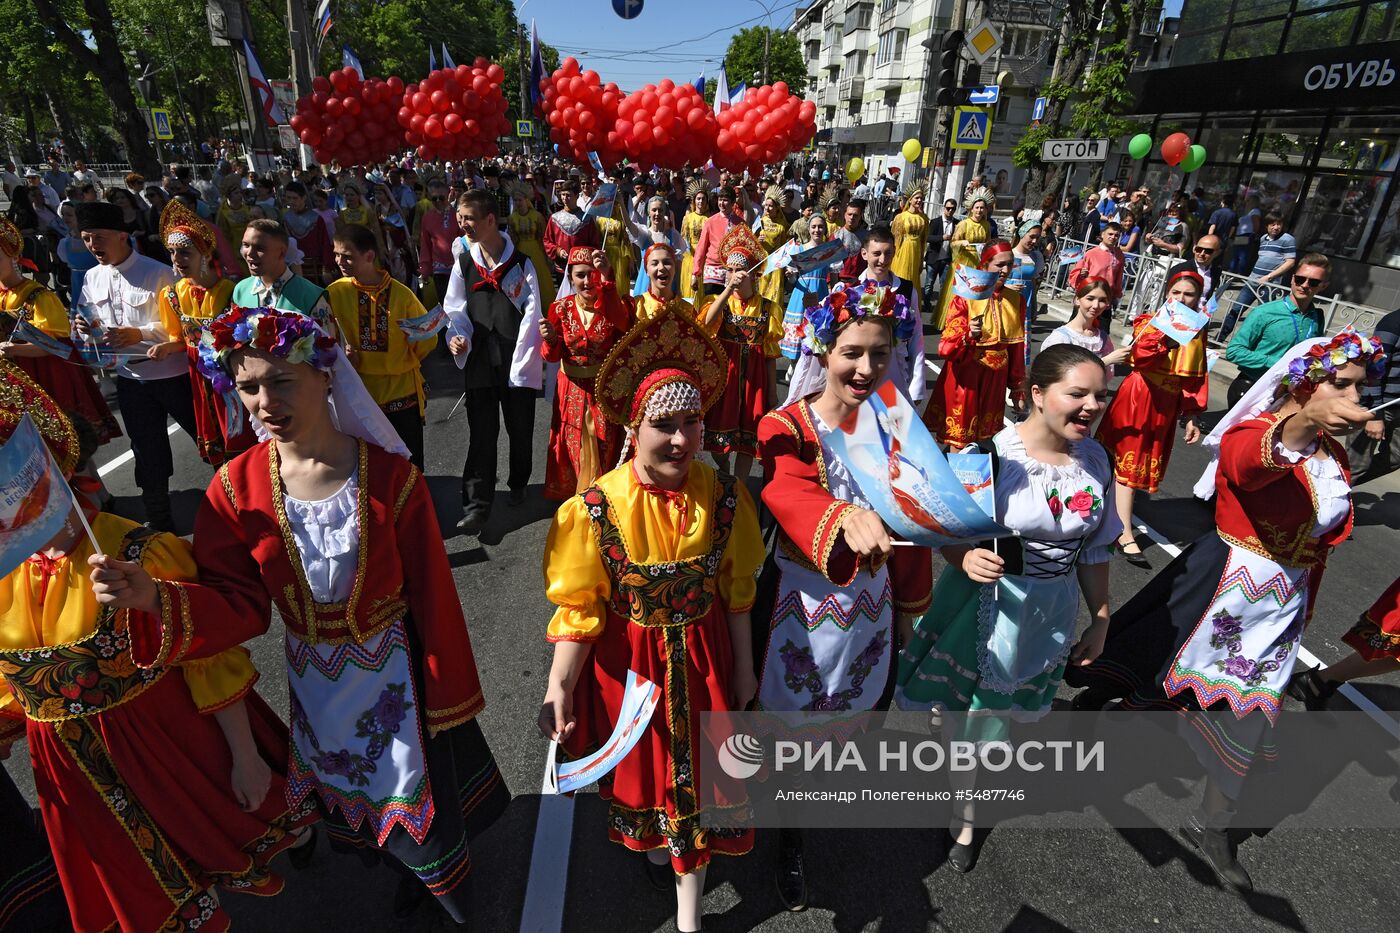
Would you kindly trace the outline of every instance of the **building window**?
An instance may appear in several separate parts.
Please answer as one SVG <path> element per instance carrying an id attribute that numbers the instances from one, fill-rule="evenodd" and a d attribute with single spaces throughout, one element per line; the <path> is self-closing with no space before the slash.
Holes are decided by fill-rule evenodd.
<path id="1" fill-rule="evenodd" d="M 849 33 L 857 30 L 869 28 L 873 17 L 873 4 L 860 4 L 849 9 L 844 20 L 844 32 Z"/>
<path id="2" fill-rule="evenodd" d="M 898 0 L 881 0 L 880 11 L 880 15 L 882 19 L 887 16 L 892 15 L 898 6 Z"/>
<path id="3" fill-rule="evenodd" d="M 907 30 L 899 29 L 886 32 L 880 35 L 877 53 L 876 66 L 880 67 L 903 58 L 907 37 Z"/>
<path id="4" fill-rule="evenodd" d="M 1284 51 L 1291 52 L 1319 49 L 1344 47 L 1350 44 L 1358 9 L 1358 7 L 1326 10 L 1305 14 L 1301 12 L 1293 17 L 1290 23 Z"/>

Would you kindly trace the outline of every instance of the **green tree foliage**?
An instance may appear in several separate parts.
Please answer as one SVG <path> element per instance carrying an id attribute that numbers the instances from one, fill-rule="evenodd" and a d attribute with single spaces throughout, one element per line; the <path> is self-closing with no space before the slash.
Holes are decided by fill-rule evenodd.
<path id="1" fill-rule="evenodd" d="M 791 93 L 801 96 L 806 89 L 808 75 L 799 40 L 794 34 L 779 30 L 769 30 L 764 25 L 742 29 L 732 37 L 725 56 L 724 63 L 727 79 L 731 89 L 743 82 L 753 86 L 755 74 L 762 75 L 764 68 L 765 36 L 769 38 L 768 59 L 768 83 L 786 82 Z"/>

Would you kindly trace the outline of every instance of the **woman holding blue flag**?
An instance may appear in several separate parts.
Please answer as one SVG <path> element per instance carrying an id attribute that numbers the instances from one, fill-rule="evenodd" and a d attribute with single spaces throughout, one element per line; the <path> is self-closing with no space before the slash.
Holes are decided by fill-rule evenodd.
<path id="1" fill-rule="evenodd" d="M 829 276 L 830 266 L 825 265 L 798 273 L 789 268 L 784 273 L 786 277 L 795 280 L 787 304 L 783 321 L 783 335 L 778 346 L 783 356 L 792 361 L 798 361 L 803 340 L 801 331 L 806 311 L 821 302 L 830 292 Z M 831 237 L 825 216 L 814 214 L 807 220 L 808 238 L 805 248 L 814 247 L 827 242 Z"/>
<path id="2" fill-rule="evenodd" d="M 1042 351 L 1034 360 L 1028 380 L 1031 413 L 1023 423 L 1006 426 L 991 441 L 995 520 L 1018 535 L 986 545 L 955 545 L 940 549 L 949 566 L 940 576 L 928 611 L 918 623 L 898 662 L 896 701 L 900 709 L 966 713 L 957 738 L 980 742 L 1006 739 L 1009 720 L 1037 719 L 1048 711 L 1068 664 L 1088 664 L 1101 652 L 1109 620 L 1108 559 L 1121 525 L 1105 499 L 1113 478 L 1107 453 L 1091 436 L 1091 426 L 1103 409 L 1107 395 L 1105 366 L 1093 352 L 1064 344 Z M 970 871 L 976 861 L 971 804 L 955 811 L 948 860 L 959 872 Z M 1088 608 L 1092 622 L 1076 644 L 1073 638 L 1081 597 Z"/>
<path id="3" fill-rule="evenodd" d="M 659 889 L 676 891 L 678 929 L 684 933 L 701 929 L 700 905 L 707 866 L 713 854 L 743 855 L 753 847 L 742 784 L 703 766 L 698 742 L 706 713 L 744 709 L 755 690 L 749 617 L 764 552 L 754 505 L 743 484 L 696 461 L 703 438 L 703 416 L 723 389 L 726 369 L 724 350 L 697 326 L 689 306 L 677 299 L 654 317 L 635 326 L 609 354 L 596 380 L 598 402 L 611 421 L 627 428 L 626 446 L 636 454 L 559 508 L 549 533 L 543 565 L 548 599 L 558 607 L 547 629 L 556 650 L 538 723 L 544 735 L 560 740 L 569 755 L 579 758 L 599 748 L 621 716 L 629 669 L 661 689 L 661 699 L 640 741 L 604 782 L 601 794 L 610 801 L 608 837 L 632 851 L 644 852 L 647 877 Z"/>
<path id="4" fill-rule="evenodd" d="M 409 326 L 423 319 L 427 313 L 411 289 L 389 275 L 379 264 L 376 236 L 366 227 L 352 224 L 338 228 L 333 239 L 335 260 L 343 277 L 329 285 L 325 292 L 348 356 L 370 394 L 409 449 L 411 462 L 422 470 L 424 462 L 424 420 L 426 408 L 425 382 L 420 364 L 438 343 L 438 327 L 429 331 Z"/>
<path id="5" fill-rule="evenodd" d="M 929 548 L 891 546 L 890 532 L 827 437 L 868 402 L 889 372 L 898 346 L 911 338 L 920 323 L 910 303 L 891 288 L 868 281 L 838 291 L 807 310 L 801 360 L 794 372 L 787 405 L 767 414 L 759 425 L 759 448 L 764 474 L 763 501 L 777 521 L 781 538 L 773 557 L 778 572 L 770 617 L 758 620 L 769 627 L 760 664 L 759 706 L 769 711 L 866 712 L 885 705 L 896 646 L 930 603 L 932 563 Z M 777 888 L 789 910 L 802 910 L 807 900 L 801 836 L 795 828 L 781 831 Z"/>

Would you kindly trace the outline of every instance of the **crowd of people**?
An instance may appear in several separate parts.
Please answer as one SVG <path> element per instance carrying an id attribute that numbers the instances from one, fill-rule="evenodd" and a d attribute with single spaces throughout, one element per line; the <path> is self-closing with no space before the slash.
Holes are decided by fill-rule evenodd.
<path id="1" fill-rule="evenodd" d="M 529 498 L 538 397 L 551 405 L 543 498 L 557 502 L 543 557 L 553 659 L 537 726 L 573 757 L 595 750 L 624 713 L 629 669 L 660 688 L 659 707 L 636 748 L 603 783 L 610 839 L 637 852 L 648 879 L 676 897 L 678 929 L 698 931 L 708 861 L 752 849 L 743 785 L 701 766 L 699 717 L 726 710 L 844 713 L 889 709 L 990 714 L 965 727 L 976 742 L 1005 738 L 1008 720 L 1041 716 L 1064 683 L 1080 689 L 1075 706 L 1233 711 L 1233 724 L 1199 748 L 1210 779 L 1184 834 L 1226 884 L 1253 886 L 1227 835 L 1247 775 L 1287 694 L 1320 709 L 1340 681 L 1394 671 L 1400 656 L 1400 581 L 1347 634 L 1355 656 L 1323 671 L 1293 670 L 1328 552 L 1349 536 L 1351 471 L 1337 436 L 1388 429 L 1372 408 L 1397 396 L 1396 334 L 1325 333 L 1311 302 L 1328 284 L 1326 256 L 1296 258 L 1289 301 L 1252 308 L 1228 345 L 1242 375 L 1222 420 L 1204 437 L 1197 419 L 1211 403 L 1205 328 L 1180 341 L 1140 313 L 1121 347 L 1107 329 L 1123 290 L 1120 237 L 1138 234 L 1103 202 L 1090 212 L 1097 242 L 1071 268 L 1072 317 L 1031 352 L 1037 295 L 1067 228 L 1052 204 L 1000 217 L 995 193 L 976 180 L 932 218 L 915 186 L 868 223 L 862 191 L 788 164 L 761 178 L 620 169 L 609 177 L 514 156 L 479 165 L 294 170 L 270 176 L 184 166 L 104 192 L 77 177 L 55 195 L 64 234 L 43 263 L 29 215 L 0 225 L 0 400 L 6 438 L 30 415 L 72 488 L 75 507 L 62 531 L 7 576 L 0 593 L 0 756 L 27 737 L 46 831 L 76 929 L 177 930 L 227 922 L 215 888 L 273 895 L 284 885 L 270 861 L 284 850 L 295 867 L 313 859 L 316 837 L 400 872 L 394 911 L 404 917 L 430 896 L 459 923 L 471 919 L 470 842 L 510 801 L 478 719 L 485 697 L 424 470 L 425 358 L 441 351 L 459 368 L 468 428 L 459 532 L 480 535 L 497 504 L 499 428 L 507 430 L 506 506 Z M 900 545 L 830 436 L 885 390 L 905 395 L 943 449 L 981 448 L 994 460 L 996 521 L 1017 534 L 1013 545 L 941 548 Z M 1143 561 L 1131 514 L 1135 492 L 1159 490 L 1179 427 L 1213 454 L 1197 492 L 1214 503 L 1217 526 L 1135 595 L 1109 592 L 1110 560 Z M 24 883 L 12 909 L 38 918 L 47 846 L 20 799 L 0 798 L 1 866 Z M 170 418 L 215 470 L 189 540 L 172 534 Z M 1177 247 L 1162 299 L 1198 310 L 1213 287 L 1207 241 L 1159 224 L 1147 238 Z M 291 706 L 286 724 L 259 699 L 245 642 L 269 630 L 274 605 L 283 621 Z M 144 513 L 118 516 L 94 466 L 94 451 L 124 430 L 130 438 Z M 784 905 L 800 911 L 809 898 L 800 830 L 782 829 L 775 876 Z M 970 872 L 984 837 L 972 804 L 957 804 L 948 830 L 948 862 Z M 835 241 L 841 253 L 813 269 L 795 261 L 801 251 Z M 1278 581 L 1266 594 L 1225 584 L 1241 574 Z M 114 381 L 120 426 L 94 378 L 94 366 Z M 713 826 L 702 801 L 719 800 L 741 818 Z M 984 298 L 959 283 L 970 269 L 992 274 Z M 13 203 L 49 204 L 43 181 Z M 1081 602 L 1092 620 L 1075 638 Z"/>

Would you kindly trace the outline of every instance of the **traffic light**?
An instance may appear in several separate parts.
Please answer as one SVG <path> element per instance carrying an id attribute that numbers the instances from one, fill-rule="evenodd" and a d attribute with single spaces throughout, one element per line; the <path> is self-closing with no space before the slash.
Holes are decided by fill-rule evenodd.
<path id="1" fill-rule="evenodd" d="M 158 103 L 160 99 L 159 92 L 154 76 L 156 70 L 144 51 L 137 49 L 134 53 L 137 65 L 136 71 L 137 75 L 136 82 L 143 98 L 147 105 Z"/>
<path id="2" fill-rule="evenodd" d="M 958 76 L 964 33 L 959 30 L 953 30 L 944 34 L 940 45 L 938 74 L 937 78 L 935 103 L 940 106 L 950 106 L 957 102 L 959 80 Z"/>

